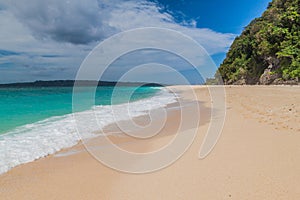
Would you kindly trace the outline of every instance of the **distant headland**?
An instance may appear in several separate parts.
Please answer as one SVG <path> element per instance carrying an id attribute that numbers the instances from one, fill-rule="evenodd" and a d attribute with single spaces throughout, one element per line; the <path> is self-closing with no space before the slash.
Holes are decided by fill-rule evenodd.
<path id="1" fill-rule="evenodd" d="M 37 80 L 39 81 L 30 82 L 10 83 L 4 84 L 0 84 L 0 88 L 15 88 L 34 87 L 73 87 L 75 83 L 75 80 L 59 80 L 45 81 Z M 77 80 L 76 83 L 77 86 L 87 87 L 96 85 L 99 86 L 117 86 L 115 85 L 122 86 L 126 86 L 131 87 L 129 86 L 135 87 L 133 86 L 152 87 L 160 87 L 164 86 L 164 85 L 156 83 L 152 83 L 134 82 L 123 82 L 105 81 L 101 81 L 81 80 Z"/>

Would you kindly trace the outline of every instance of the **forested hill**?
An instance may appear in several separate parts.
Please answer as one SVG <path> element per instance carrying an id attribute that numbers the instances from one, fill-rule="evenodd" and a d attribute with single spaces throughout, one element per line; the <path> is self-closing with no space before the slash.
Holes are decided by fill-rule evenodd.
<path id="1" fill-rule="evenodd" d="M 269 5 L 267 9 L 260 18 L 254 19 L 244 30 L 240 36 L 235 39 L 225 59 L 219 68 L 219 72 L 222 77 L 225 84 L 282 84 L 286 83 L 291 84 L 299 84 L 300 70 L 300 0 L 273 0 Z"/>

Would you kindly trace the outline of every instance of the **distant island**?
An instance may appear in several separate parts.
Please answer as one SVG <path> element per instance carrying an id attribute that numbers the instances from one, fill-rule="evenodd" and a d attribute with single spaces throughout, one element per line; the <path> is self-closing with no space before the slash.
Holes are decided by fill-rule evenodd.
<path id="1" fill-rule="evenodd" d="M 18 83 L 0 84 L 0 88 L 13 88 L 34 87 L 73 87 L 75 83 L 75 80 L 54 80 L 52 81 L 42 81 L 28 82 Z M 130 86 L 135 87 L 133 86 L 152 87 L 160 87 L 164 86 L 156 83 L 151 83 L 131 82 L 125 82 L 97 81 L 81 80 L 77 80 L 75 85 L 85 87 L 98 85 L 99 86 L 117 86 L 115 85 L 122 86 Z"/>
<path id="2" fill-rule="evenodd" d="M 275 84 L 299 84 L 300 74 L 300 4 L 299 0 L 273 0 L 269 5 L 267 9 L 260 18 L 254 19 L 244 30 L 240 36 L 235 39 L 224 61 L 220 66 L 218 73 L 216 77 L 220 74 L 225 84 L 260 84 L 264 85 Z M 214 83 L 216 81 L 209 79 L 208 84 Z"/>

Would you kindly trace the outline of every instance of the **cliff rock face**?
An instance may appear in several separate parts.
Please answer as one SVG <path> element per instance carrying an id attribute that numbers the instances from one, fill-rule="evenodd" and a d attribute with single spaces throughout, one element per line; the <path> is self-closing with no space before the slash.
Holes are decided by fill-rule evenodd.
<path id="1" fill-rule="evenodd" d="M 260 18 L 254 19 L 244 30 L 240 36 L 235 39 L 225 59 L 219 68 L 219 72 L 226 84 L 299 84 L 300 70 L 300 0 L 273 0 L 269 5 L 267 9 Z"/>

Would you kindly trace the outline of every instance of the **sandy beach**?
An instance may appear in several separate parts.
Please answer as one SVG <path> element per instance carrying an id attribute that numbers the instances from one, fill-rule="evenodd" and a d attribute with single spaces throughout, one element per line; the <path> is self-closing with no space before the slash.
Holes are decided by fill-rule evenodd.
<path id="1" fill-rule="evenodd" d="M 173 164 L 165 168 L 152 173 L 138 174 L 123 173 L 112 169 L 102 164 L 91 155 L 82 144 L 61 151 L 56 154 L 16 167 L 4 174 L 0 175 L 0 199 L 6 200 L 19 199 L 115 199 L 204 199 L 248 199 L 255 200 L 268 199 L 272 200 L 279 199 L 300 199 L 300 108 L 300 86 L 226 86 L 226 116 L 222 134 L 212 152 L 204 159 L 198 159 L 199 150 L 209 126 L 211 100 L 207 87 L 194 85 L 193 89 L 197 96 L 196 99 L 183 85 L 175 89 L 187 104 L 183 109 L 194 111 L 195 108 L 199 108 L 201 116 L 196 137 L 189 149 Z M 111 131 L 119 134 L 108 137 L 113 143 L 128 151 L 142 153 L 156 150 L 168 144 L 174 137 L 180 121 L 181 111 L 174 105 L 170 105 L 166 119 L 156 118 L 158 124 L 161 120 L 165 120 L 165 125 L 159 134 L 147 139 L 137 139 L 125 135 L 113 124 L 105 128 L 107 132 Z M 150 121 L 147 117 L 140 117 L 135 119 L 136 123 L 146 124 Z M 90 144 L 101 146 L 101 140 L 94 139 Z M 191 115 L 188 121 L 192 121 L 196 117 Z M 144 133 L 151 132 L 151 126 Z"/>

